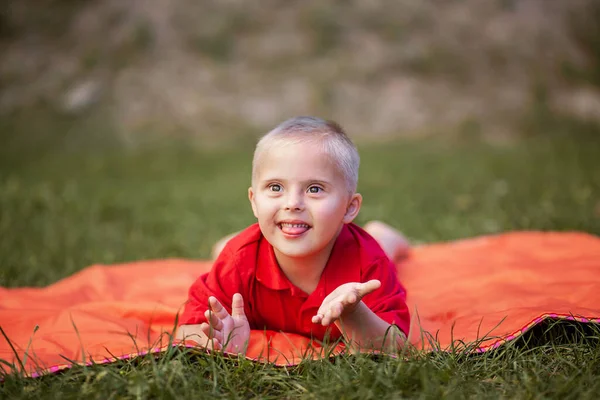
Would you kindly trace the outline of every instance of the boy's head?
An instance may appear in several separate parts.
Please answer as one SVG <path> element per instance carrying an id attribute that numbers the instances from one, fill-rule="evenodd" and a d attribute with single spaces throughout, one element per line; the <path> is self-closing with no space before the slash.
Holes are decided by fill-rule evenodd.
<path id="1" fill-rule="evenodd" d="M 358 213 L 363 198 L 356 191 L 358 175 L 359 157 L 356 148 L 338 124 L 311 117 L 297 117 L 284 122 L 263 137 L 256 146 L 253 163 L 252 185 L 249 189 L 249 197 L 254 214 L 266 239 L 272 244 L 280 265 L 285 257 L 301 258 L 322 255 L 327 257 L 343 225 L 352 221 Z"/>
<path id="2" fill-rule="evenodd" d="M 340 125 L 335 122 L 309 116 L 300 116 L 286 120 L 261 138 L 256 147 L 252 167 L 252 182 L 254 186 L 258 164 L 262 155 L 266 152 L 276 151 L 277 147 L 305 143 L 312 143 L 321 148 L 323 152 L 327 155 L 339 171 L 343 175 L 347 185 L 347 189 L 350 194 L 356 192 L 358 180 L 358 174 L 360 159 L 357 149 Z"/>

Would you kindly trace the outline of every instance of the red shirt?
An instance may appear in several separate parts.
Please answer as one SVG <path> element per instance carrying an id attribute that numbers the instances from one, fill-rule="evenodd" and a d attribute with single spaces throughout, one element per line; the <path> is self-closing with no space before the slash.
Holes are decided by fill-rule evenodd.
<path id="1" fill-rule="evenodd" d="M 349 282 L 365 282 L 372 279 L 379 279 L 382 285 L 379 289 L 363 297 L 363 302 L 377 315 L 388 323 L 397 325 L 404 333 L 408 335 L 410 317 L 406 302 L 406 292 L 398 280 L 396 268 L 373 238 L 357 225 L 349 224 L 343 227 L 333 247 L 332 252 L 313 293 L 308 294 L 292 284 L 278 266 L 273 248 L 260 231 L 258 224 L 254 224 L 229 241 L 209 272 L 200 276 L 190 289 L 187 303 L 178 323 L 184 325 L 206 322 L 204 314 L 208 307 L 208 296 L 215 296 L 231 314 L 231 301 L 233 294 L 240 293 L 244 300 L 244 307 L 251 329 L 280 331 L 298 334 L 323 340 L 327 328 L 311 321 L 326 296 L 339 286 Z M 336 326 L 332 324 L 330 337 L 336 339 L 341 335 Z"/>

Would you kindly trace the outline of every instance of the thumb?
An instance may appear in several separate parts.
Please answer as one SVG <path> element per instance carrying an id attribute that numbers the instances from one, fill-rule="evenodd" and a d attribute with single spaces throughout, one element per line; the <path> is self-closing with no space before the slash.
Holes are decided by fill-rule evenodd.
<path id="1" fill-rule="evenodd" d="M 236 292 L 233 296 L 232 301 L 232 312 L 231 316 L 234 318 L 240 318 L 247 319 L 245 315 L 244 308 L 243 298 L 241 294 Z"/>
<path id="2" fill-rule="evenodd" d="M 359 287 L 358 288 L 358 294 L 360 298 L 361 298 L 370 293 L 376 290 L 381 287 L 381 282 L 378 280 L 371 280 L 364 283 L 361 283 Z"/>

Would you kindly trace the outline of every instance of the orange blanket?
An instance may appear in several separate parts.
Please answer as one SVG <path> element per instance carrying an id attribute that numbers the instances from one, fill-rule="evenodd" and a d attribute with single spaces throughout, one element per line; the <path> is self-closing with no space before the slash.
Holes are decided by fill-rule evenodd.
<path id="1" fill-rule="evenodd" d="M 447 348 L 452 340 L 477 341 L 486 333 L 489 337 L 481 341 L 478 351 L 485 351 L 515 337 L 546 318 L 565 318 L 600 323 L 600 238 L 582 233 L 514 232 L 414 248 L 408 260 L 398 265 L 398 274 L 407 289 L 409 306 L 413 313 L 410 337 L 412 343 L 427 350 L 436 347 Z M 33 376 L 70 367 L 72 362 L 101 363 L 162 350 L 171 345 L 165 332 L 172 332 L 177 314 L 186 299 L 188 287 L 199 274 L 210 268 L 208 261 L 156 260 L 110 266 L 96 265 L 45 288 L 0 289 L 0 325 L 6 337 L 0 337 L 0 359 Z M 251 336 L 247 358 L 284 365 L 296 364 L 307 354 L 316 358 L 323 356 L 323 349 L 303 337 L 279 332 L 254 331 Z M 423 330 L 437 339 L 436 344 L 421 340 Z M 335 354 L 344 350 L 338 346 L 326 354 Z M 9 373 L 10 367 L 0 361 L 0 368 Z"/>

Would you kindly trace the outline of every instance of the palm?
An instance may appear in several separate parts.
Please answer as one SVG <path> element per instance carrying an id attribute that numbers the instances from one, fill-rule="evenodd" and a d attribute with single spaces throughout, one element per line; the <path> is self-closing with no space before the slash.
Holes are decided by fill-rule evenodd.
<path id="1" fill-rule="evenodd" d="M 246 315 L 238 315 L 232 316 L 230 315 L 223 320 L 223 345 L 226 352 L 240 353 L 245 347 L 250 334 L 250 327 Z"/>

